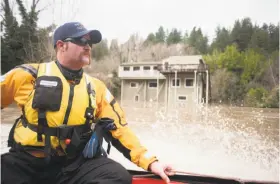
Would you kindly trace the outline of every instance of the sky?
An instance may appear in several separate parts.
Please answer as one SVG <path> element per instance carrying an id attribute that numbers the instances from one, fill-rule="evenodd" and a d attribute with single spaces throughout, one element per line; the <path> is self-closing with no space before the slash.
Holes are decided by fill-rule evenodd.
<path id="1" fill-rule="evenodd" d="M 41 0 L 38 5 L 40 9 L 43 9 L 39 15 L 39 20 L 38 25 L 41 27 L 47 26 L 53 23 L 59 25 L 71 21 L 79 21 L 89 29 L 96 29 L 100 30 L 104 38 L 109 40 L 114 39 L 118 39 L 119 43 L 127 41 L 131 34 L 138 33 L 142 38 L 146 38 L 149 33 L 157 31 L 160 25 L 167 29 L 178 28 L 183 34 L 186 30 L 190 32 L 194 26 L 201 28 L 203 33 L 207 35 L 211 41 L 215 35 L 215 30 L 218 25 L 228 28 L 232 28 L 235 20 L 250 17 L 252 22 L 260 25 L 264 23 L 272 23 L 277 24 L 279 21 L 279 0 L 191 0 L 102 0 Z M 24 4 L 30 7 L 32 0 L 23 0 Z"/>

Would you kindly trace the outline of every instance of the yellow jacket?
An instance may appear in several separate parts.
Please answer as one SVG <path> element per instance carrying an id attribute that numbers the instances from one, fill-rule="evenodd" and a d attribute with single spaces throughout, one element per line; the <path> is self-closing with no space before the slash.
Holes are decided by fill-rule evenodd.
<path id="1" fill-rule="evenodd" d="M 144 168 L 142 169 L 148 170 L 148 166 L 153 162 L 158 159 L 154 156 L 148 156 L 150 155 L 147 150 L 140 142 L 133 132 L 128 126 L 125 117 L 125 115 L 121 108 L 103 82 L 95 78 L 90 77 L 90 81 L 95 88 L 96 96 L 96 111 L 95 118 L 101 118 L 105 117 L 113 119 L 117 128 L 116 130 L 112 130 L 111 132 L 113 139 L 112 143 L 117 149 L 123 153 L 123 155 L 138 166 Z M 37 76 L 37 72 L 38 64 L 26 64 L 13 69 L 1 77 L 1 108 L 4 108 L 11 104 L 11 103 L 16 102 L 21 109 L 24 106 L 28 100 L 29 96 L 33 90 L 35 80 Z M 71 111 L 75 111 L 75 109 L 71 109 Z"/>

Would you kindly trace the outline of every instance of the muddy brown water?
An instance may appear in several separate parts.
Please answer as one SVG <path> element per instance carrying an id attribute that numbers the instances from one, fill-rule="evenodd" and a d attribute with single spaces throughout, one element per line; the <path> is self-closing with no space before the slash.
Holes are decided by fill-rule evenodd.
<path id="1" fill-rule="evenodd" d="M 139 138 L 143 144 L 147 147 L 151 154 L 155 154 L 162 162 L 171 163 L 175 169 L 185 171 L 213 175 L 246 179 L 264 180 L 279 181 L 279 109 L 238 107 L 212 105 L 207 107 L 200 106 L 189 108 L 170 108 L 168 114 L 164 108 L 155 109 L 155 107 L 139 108 L 135 108 L 132 106 L 125 106 L 124 108 L 129 125 Z M 1 111 L 1 152 L 7 152 L 6 141 L 7 137 L 12 124 L 19 115 L 20 111 L 14 105 Z M 114 148 L 109 156 L 119 162 L 128 168 L 142 170 L 127 160 Z"/>

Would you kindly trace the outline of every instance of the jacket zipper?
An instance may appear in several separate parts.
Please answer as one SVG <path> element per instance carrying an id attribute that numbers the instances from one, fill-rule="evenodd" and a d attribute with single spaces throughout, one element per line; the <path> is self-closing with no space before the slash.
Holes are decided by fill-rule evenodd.
<path id="1" fill-rule="evenodd" d="M 74 89 L 75 85 L 74 84 L 70 84 L 70 90 L 68 102 L 67 108 L 64 119 L 63 124 L 65 125 L 67 124 L 70 113 L 72 107 L 72 103 L 74 94 Z"/>

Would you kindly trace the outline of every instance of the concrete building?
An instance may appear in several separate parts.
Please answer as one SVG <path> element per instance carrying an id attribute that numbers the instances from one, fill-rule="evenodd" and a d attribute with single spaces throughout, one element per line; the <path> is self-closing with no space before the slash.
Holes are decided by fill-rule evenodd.
<path id="1" fill-rule="evenodd" d="M 121 80 L 121 104 L 124 105 L 129 105 L 128 104 L 140 107 L 145 107 L 148 105 L 157 105 L 168 107 L 184 107 L 193 104 L 208 103 L 209 89 L 209 80 L 208 67 L 205 63 L 200 55 L 194 55 L 192 56 L 172 56 L 161 61 L 157 62 L 148 62 L 124 63 L 119 66 L 119 71 L 118 75 Z"/>

